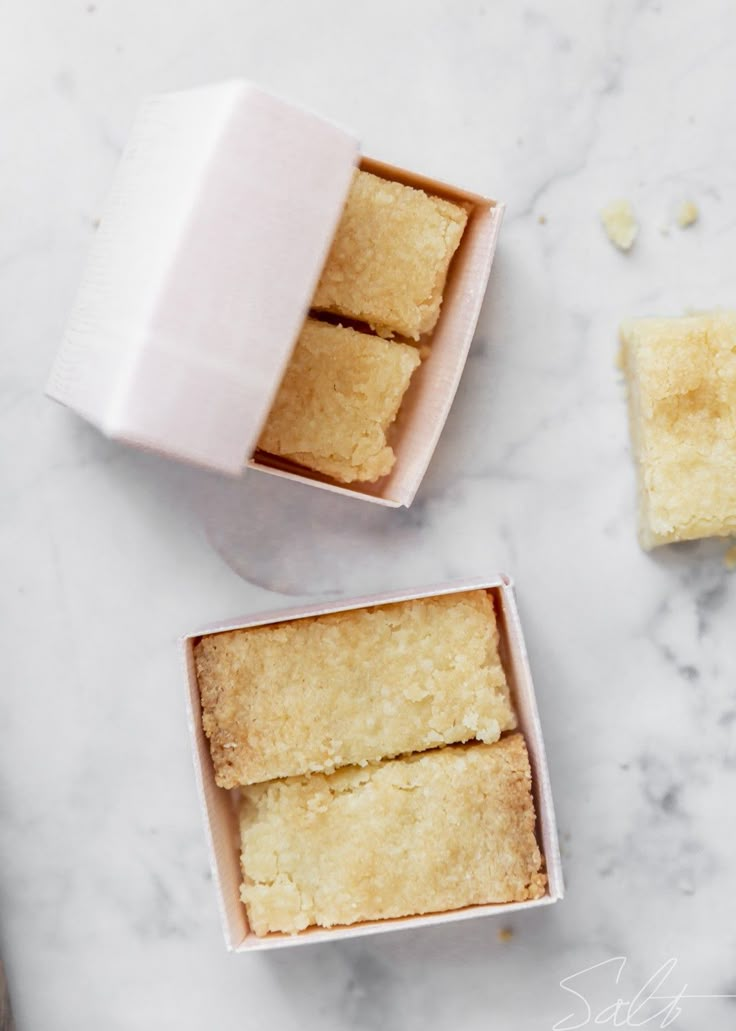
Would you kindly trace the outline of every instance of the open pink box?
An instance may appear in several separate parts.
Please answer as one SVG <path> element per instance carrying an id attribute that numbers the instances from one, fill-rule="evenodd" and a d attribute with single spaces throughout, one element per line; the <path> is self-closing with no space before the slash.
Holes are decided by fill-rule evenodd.
<path id="1" fill-rule="evenodd" d="M 448 414 L 471 343 L 492 262 L 504 206 L 487 198 L 360 156 L 356 139 L 342 129 L 239 80 L 151 98 L 142 105 L 119 167 L 46 393 L 79 413 L 112 438 L 236 476 L 247 467 L 391 506 L 409 505 L 414 498 Z M 429 355 L 413 378 L 390 441 L 398 458 L 391 473 L 376 483 L 342 487 L 319 475 L 255 451 L 256 443 L 307 312 L 337 226 L 355 165 L 472 207 L 467 227 L 451 266 L 440 319 L 432 335 Z"/>
<path id="2" fill-rule="evenodd" d="M 418 590 L 403 591 L 270 612 L 207 627 L 183 639 L 188 685 L 188 712 L 196 776 L 227 949 L 238 952 L 336 940 L 398 929 L 431 925 L 490 915 L 507 915 L 511 912 L 552 903 L 563 897 L 564 888 L 550 781 L 534 691 L 511 579 L 502 575 L 495 578 L 448 583 Z M 545 859 L 548 882 L 545 897 L 524 902 L 472 906 L 447 912 L 368 922 L 329 929 L 308 929 L 296 935 L 272 934 L 259 938 L 249 930 L 245 908 L 238 895 L 241 881 L 239 836 L 232 793 L 216 786 L 209 748 L 202 726 L 200 700 L 194 664 L 193 645 L 204 634 L 257 626 L 358 608 L 483 588 L 493 593 L 500 634 L 500 651 L 519 722 L 519 730 L 523 733 L 531 763 L 539 845 Z"/>

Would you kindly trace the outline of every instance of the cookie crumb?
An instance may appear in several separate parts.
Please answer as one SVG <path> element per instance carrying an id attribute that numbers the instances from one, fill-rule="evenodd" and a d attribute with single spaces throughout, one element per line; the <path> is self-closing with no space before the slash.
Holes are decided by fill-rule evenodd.
<path id="1" fill-rule="evenodd" d="M 547 221 L 547 217 L 544 214 L 540 214 L 537 219 L 539 225 L 546 225 Z"/>
<path id="2" fill-rule="evenodd" d="M 638 224 L 629 200 L 619 199 L 612 202 L 602 209 L 600 213 L 601 222 L 610 241 L 620 250 L 627 251 L 632 247 L 638 233 Z"/>
<path id="3" fill-rule="evenodd" d="M 730 571 L 736 570 L 736 542 L 725 552 L 723 560 L 726 569 Z"/>
<path id="4" fill-rule="evenodd" d="M 497 938 L 500 943 L 507 943 L 511 941 L 514 933 L 512 927 L 503 927 L 498 930 Z"/>
<path id="5" fill-rule="evenodd" d="M 680 228 L 686 228 L 697 222 L 699 217 L 699 210 L 696 204 L 691 200 L 686 200 L 680 206 L 677 213 L 677 222 Z"/>

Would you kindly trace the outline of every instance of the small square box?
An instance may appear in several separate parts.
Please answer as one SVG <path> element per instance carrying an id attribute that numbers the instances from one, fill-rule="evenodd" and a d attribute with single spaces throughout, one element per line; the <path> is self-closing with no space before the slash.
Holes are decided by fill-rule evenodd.
<path id="1" fill-rule="evenodd" d="M 453 400 L 475 328 L 504 208 L 497 202 L 360 156 L 356 138 L 338 127 L 241 81 L 153 97 L 141 107 L 105 210 L 47 392 L 89 420 L 112 438 L 237 476 L 247 467 L 389 506 L 409 505 L 418 489 Z M 357 168 L 390 183 L 416 187 L 436 199 L 435 210 L 467 210 L 467 223 L 449 267 L 439 317 L 403 400 L 388 443 L 397 457 L 389 473 L 372 482 L 344 483 L 258 449 L 258 441 L 310 306 L 318 307 L 316 292 Z M 445 258 L 435 255 L 437 275 L 444 275 Z"/>
<path id="2" fill-rule="evenodd" d="M 629 320 L 621 326 L 622 358 L 628 385 L 631 439 L 637 464 L 640 506 L 640 540 L 645 549 L 672 542 L 736 534 L 736 313 L 722 312 L 675 318 L 645 318 Z"/>
<path id="3" fill-rule="evenodd" d="M 464 581 L 421 589 L 263 614 L 206 628 L 183 639 L 188 686 L 188 710 L 196 775 L 227 948 L 236 952 L 312 943 L 488 915 L 505 915 L 512 911 L 556 902 L 564 892 L 550 782 L 534 692 L 511 581 L 502 576 L 476 581 Z M 493 599 L 499 634 L 499 653 L 508 681 L 520 731 L 525 740 L 532 772 L 532 790 L 537 819 L 536 835 L 544 860 L 547 883 L 543 896 L 525 901 L 471 906 L 440 913 L 363 922 L 329 929 L 313 927 L 294 935 L 271 933 L 259 938 L 250 930 L 241 898 L 240 842 L 235 801 L 231 792 L 217 786 L 210 750 L 202 725 L 202 711 L 195 665 L 195 647 L 203 635 L 224 631 L 267 626 L 283 622 L 412 600 L 457 594 L 479 590 L 489 591 Z"/>

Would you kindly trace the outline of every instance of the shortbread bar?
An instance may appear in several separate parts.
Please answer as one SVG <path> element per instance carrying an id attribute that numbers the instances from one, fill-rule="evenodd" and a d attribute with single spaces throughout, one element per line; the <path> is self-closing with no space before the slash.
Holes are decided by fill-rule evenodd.
<path id="1" fill-rule="evenodd" d="M 498 636 L 492 600 L 484 590 L 314 617 L 266 626 L 207 635 L 195 645 L 196 668 L 203 712 L 203 725 L 210 742 L 217 784 L 225 788 L 373 760 L 474 738 L 491 742 L 516 724 L 498 651 Z"/>
<path id="2" fill-rule="evenodd" d="M 385 336 L 398 334 L 415 340 L 433 329 L 438 319 L 447 272 L 467 222 L 467 212 L 463 207 L 408 186 L 362 171 L 356 171 L 341 219 L 313 301 L 312 307 L 366 322 L 378 333 Z"/>
<path id="3" fill-rule="evenodd" d="M 387 430 L 395 419 L 412 374 L 421 361 L 415 347 L 308 318 L 298 341 L 259 441 L 262 450 L 288 459 L 345 483 L 356 481 L 374 481 L 390 472 L 395 462 L 394 452 L 387 442 Z"/>
<path id="4" fill-rule="evenodd" d="M 631 437 L 638 468 L 640 507 L 640 541 L 645 550 L 669 542 L 736 533 L 736 312 L 723 312 L 675 318 L 649 318 L 630 320 L 621 326 L 622 361 L 628 384 Z"/>
<path id="5" fill-rule="evenodd" d="M 366 767 L 277 781 L 245 789 L 240 809 L 243 883 L 241 890 L 251 929 L 259 936 L 275 931 L 294 933 L 313 925 L 324 926 L 450 910 L 477 904 L 522 901 L 543 896 L 546 882 L 536 838 L 529 762 L 522 735 L 514 734 L 493 745 L 454 746 Z"/>

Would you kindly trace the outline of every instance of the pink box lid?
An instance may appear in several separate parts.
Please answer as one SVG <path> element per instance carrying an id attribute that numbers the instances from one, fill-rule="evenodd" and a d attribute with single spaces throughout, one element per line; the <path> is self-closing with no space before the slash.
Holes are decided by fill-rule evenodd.
<path id="1" fill-rule="evenodd" d="M 77 411 L 110 437 L 232 474 L 239 474 L 253 451 L 307 311 L 340 216 L 358 157 L 358 141 L 344 130 L 239 80 L 149 98 L 141 107 L 121 161 L 46 393 Z"/>

